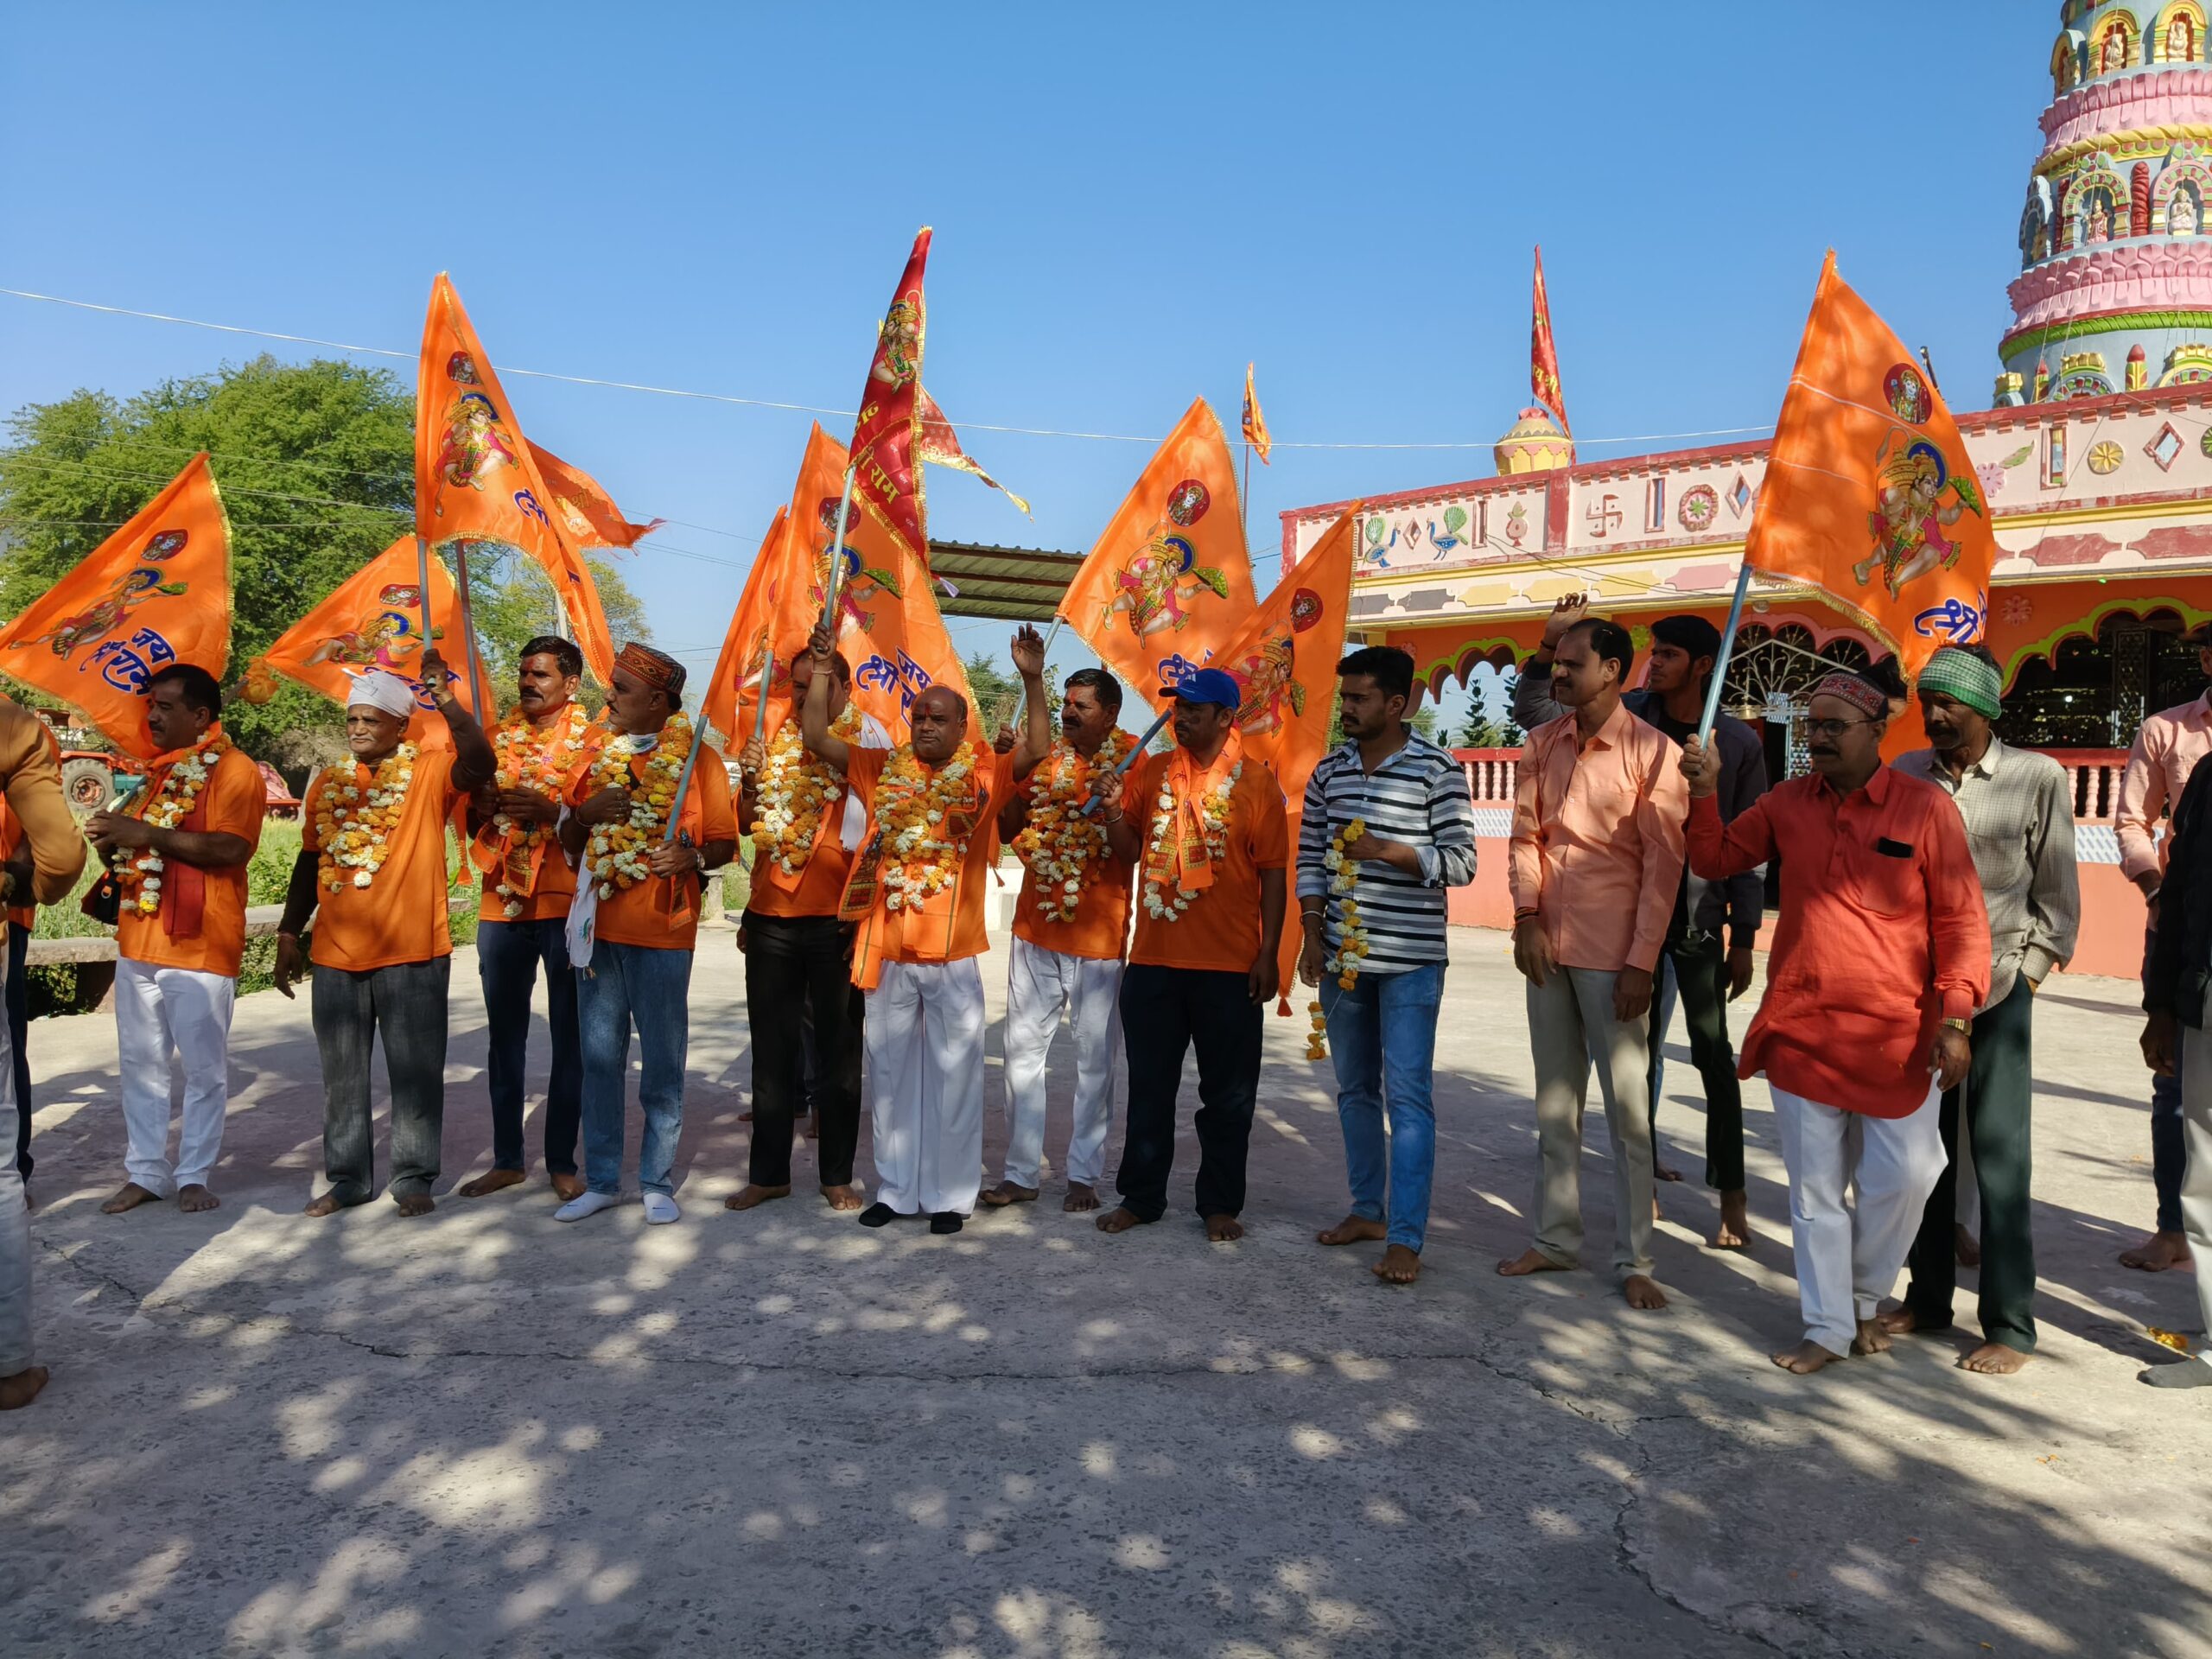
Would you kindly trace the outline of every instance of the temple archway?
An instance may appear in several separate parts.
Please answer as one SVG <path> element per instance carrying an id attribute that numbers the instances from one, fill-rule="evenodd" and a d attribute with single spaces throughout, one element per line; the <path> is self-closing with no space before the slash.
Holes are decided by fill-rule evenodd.
<path id="1" fill-rule="evenodd" d="M 2152 61 L 2162 64 L 2196 62 L 2202 59 L 2208 23 L 2203 6 L 2196 0 L 2175 0 L 2159 16 L 2151 35 Z"/>
<path id="2" fill-rule="evenodd" d="M 2208 199 L 2212 199 L 2212 164 L 2209 164 L 2202 149 L 2193 143 L 2177 143 L 2153 184 L 2152 194 L 2152 229 L 2154 234 L 2205 234 L 2204 210 Z"/>

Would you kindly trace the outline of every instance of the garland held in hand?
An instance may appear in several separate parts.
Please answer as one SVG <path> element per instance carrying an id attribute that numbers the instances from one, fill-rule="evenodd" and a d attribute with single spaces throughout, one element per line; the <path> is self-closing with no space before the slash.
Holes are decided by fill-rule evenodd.
<path id="1" fill-rule="evenodd" d="M 798 720 L 786 721 L 770 742 L 756 785 L 757 814 L 750 832 L 759 862 L 792 878 L 806 868 L 828 808 L 842 797 L 845 785 L 842 773 L 805 751 Z M 857 739 L 861 726 L 858 705 L 849 702 L 830 730 L 849 744 Z"/>
<path id="2" fill-rule="evenodd" d="M 319 878 L 324 889 L 335 893 L 349 884 L 357 888 L 368 889 L 388 855 L 390 837 L 403 816 L 418 753 L 416 745 L 404 742 L 381 762 L 364 789 L 358 780 L 358 771 L 342 783 L 336 773 L 326 772 L 315 799 L 315 820 L 320 844 Z"/>
<path id="3" fill-rule="evenodd" d="M 677 810 L 676 789 L 689 755 L 692 734 L 691 721 L 680 712 L 671 716 L 656 740 L 632 736 L 613 736 L 594 760 L 589 771 L 590 794 L 609 787 L 630 791 L 631 808 L 625 820 L 590 826 L 584 863 L 603 900 L 635 885 L 650 874 L 647 861 L 653 846 L 665 839 L 671 813 Z M 646 755 L 643 777 L 633 780 L 630 763 L 639 753 Z"/>
<path id="4" fill-rule="evenodd" d="M 1349 992 L 1355 987 L 1362 963 L 1369 950 L 1368 934 L 1355 897 L 1358 877 L 1358 861 L 1347 855 L 1345 849 L 1365 836 L 1367 827 L 1363 818 L 1354 818 L 1333 835 L 1324 861 L 1330 875 L 1329 893 L 1340 901 L 1338 948 L 1323 960 L 1324 973 L 1335 976 L 1340 990 Z M 1309 1004 L 1312 1024 L 1306 1057 L 1313 1061 L 1326 1058 L 1326 1021 L 1320 1000 Z"/>
<path id="5" fill-rule="evenodd" d="M 542 734 L 528 716 L 518 710 L 499 724 L 491 737 L 498 762 L 495 786 L 500 790 L 529 790 L 558 801 L 567 780 L 586 749 L 592 722 L 580 705 L 569 703 L 564 721 Z M 556 840 L 556 826 L 541 823 L 520 824 L 502 810 L 490 818 L 486 849 L 497 861 L 486 869 L 496 876 L 494 887 L 506 919 L 518 918 L 533 891 L 542 849 Z"/>
<path id="6" fill-rule="evenodd" d="M 1090 798 L 1091 779 L 1114 769 L 1136 746 L 1134 736 L 1117 730 L 1109 733 L 1095 755 L 1086 758 L 1065 737 L 1056 742 L 1030 777 L 1027 823 L 1014 842 L 1014 851 L 1039 879 L 1038 912 L 1048 922 L 1065 923 L 1073 920 L 1084 889 L 1100 879 L 1100 861 L 1107 853 L 1108 839 L 1103 816 L 1082 811 Z"/>
<path id="7" fill-rule="evenodd" d="M 132 815 L 159 829 L 175 829 L 188 817 L 214 768 L 232 746 L 219 724 L 209 730 L 198 744 L 181 753 L 164 771 L 160 785 L 133 810 Z M 162 875 L 166 864 L 158 852 L 149 846 L 114 870 L 116 881 L 130 906 L 142 915 L 150 917 L 159 911 L 162 900 Z"/>

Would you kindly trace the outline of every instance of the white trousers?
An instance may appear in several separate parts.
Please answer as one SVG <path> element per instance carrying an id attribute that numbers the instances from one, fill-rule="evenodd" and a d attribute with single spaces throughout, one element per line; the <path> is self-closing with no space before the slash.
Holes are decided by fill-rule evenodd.
<path id="1" fill-rule="evenodd" d="M 878 988 L 866 994 L 865 1043 L 878 1200 L 900 1214 L 973 1212 L 982 1176 L 985 1006 L 978 958 L 941 963 L 883 963 Z"/>
<path id="2" fill-rule="evenodd" d="M 1097 1187 L 1102 1179 L 1103 1150 L 1111 1124 L 1115 1064 L 1121 1043 L 1118 998 L 1123 968 L 1122 960 L 1079 957 L 1045 949 L 1017 937 L 1011 943 L 1004 1052 L 1009 1138 L 1003 1179 L 1027 1190 L 1039 1187 L 1047 1108 L 1046 1086 L 1049 1052 L 1065 1011 L 1073 1028 L 1077 1075 L 1065 1170 L 1069 1182 Z"/>
<path id="3" fill-rule="evenodd" d="M 1859 1320 L 1873 1319 L 1882 1300 L 1891 1293 L 1920 1227 L 1927 1202 L 1946 1165 L 1938 1110 L 1940 1090 L 1932 1084 L 1923 1103 L 1908 1116 L 1888 1120 L 1833 1108 L 1770 1085 L 1789 1184 L 1796 1268 L 1807 1338 L 1839 1356 L 1847 1355 Z M 1855 1208 L 1846 1208 L 1846 1191 L 1855 1187 Z"/>
<path id="4" fill-rule="evenodd" d="M 2179 1078 L 2182 1089 L 2186 1159 L 2180 1197 L 2185 1235 L 2195 1270 L 2196 1290 L 2207 1331 L 2197 1352 L 2212 1360 L 2212 1033 L 2184 1027 L 2180 1033 Z"/>
<path id="5" fill-rule="evenodd" d="M 210 973 L 150 965 L 125 958 L 118 963 L 114 988 L 123 1112 L 127 1138 L 125 1168 L 130 1181 L 165 1198 L 184 1186 L 206 1184 L 219 1154 L 227 1101 L 227 1042 L 236 992 L 235 980 Z M 184 1077 L 178 1154 L 173 1169 L 168 1157 L 173 1057 L 181 1060 Z"/>

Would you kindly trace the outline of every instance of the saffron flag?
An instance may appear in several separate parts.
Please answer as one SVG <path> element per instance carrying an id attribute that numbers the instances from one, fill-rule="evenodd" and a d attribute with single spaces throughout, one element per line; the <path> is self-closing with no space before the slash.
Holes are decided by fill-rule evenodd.
<path id="1" fill-rule="evenodd" d="M 1220 423 L 1202 397 L 1195 401 L 1155 454 L 1090 551 L 1062 598 L 1058 614 L 1125 683 L 1159 711 L 1170 696 L 1161 687 L 1200 664 L 1250 618 L 1256 602 L 1236 484 L 1234 461 Z"/>
<path id="2" fill-rule="evenodd" d="M 988 486 L 1000 491 L 1027 516 L 1030 514 L 1030 502 L 998 482 L 966 454 L 949 419 L 925 388 L 919 388 L 916 397 L 918 425 L 918 451 L 924 462 L 968 473 Z"/>
<path id="3" fill-rule="evenodd" d="M 1297 846 L 1306 784 L 1326 749 L 1333 715 L 1337 667 L 1344 654 L 1361 505 L 1351 506 L 1303 558 L 1288 569 L 1268 598 L 1214 656 L 1212 666 L 1228 671 L 1243 693 L 1236 720 L 1245 753 L 1264 762 L 1273 770 L 1284 794 L 1292 847 Z M 1281 950 L 1281 1013 L 1287 1014 L 1300 940 L 1287 925 Z"/>
<path id="4" fill-rule="evenodd" d="M 792 572 L 786 562 L 788 508 L 779 505 L 748 574 L 701 705 L 706 719 L 723 735 L 733 753 L 753 736 L 766 675 L 769 715 L 764 731 L 772 734 L 791 712 L 790 665 L 795 648 L 804 642 L 778 637 L 779 600 Z"/>
<path id="5" fill-rule="evenodd" d="M 1564 399 L 1540 247 L 1535 251 L 1532 320 L 1531 385 L 1533 396 L 1557 419 L 1562 434 L 1572 435 Z"/>
<path id="6" fill-rule="evenodd" d="M 517 547 L 536 561 L 548 575 L 593 674 L 603 686 L 611 683 L 612 639 L 581 546 L 564 537 L 551 515 L 555 498 L 447 274 L 434 281 L 418 362 L 416 423 L 416 532 L 435 547 L 464 537 Z"/>
<path id="7" fill-rule="evenodd" d="M 1272 442 L 1256 395 L 1254 376 L 1255 365 L 1248 361 L 1248 372 L 1243 399 L 1242 423 L 1243 440 L 1257 454 L 1264 465 L 1271 465 L 1269 456 Z"/>
<path id="8" fill-rule="evenodd" d="M 250 664 L 241 693 L 249 702 L 266 702 L 276 689 L 271 674 L 279 674 L 345 707 L 353 674 L 375 668 L 399 677 L 415 686 L 418 710 L 429 714 L 436 705 L 420 677 L 423 616 L 422 569 L 416 537 L 407 534 L 359 569 Z M 462 636 L 457 589 L 442 559 L 433 556 L 428 562 L 431 636 L 458 678 L 454 695 L 483 721 L 488 712 L 476 709 L 466 659 L 452 644 Z M 418 741 L 440 747 L 450 744 L 442 720 L 417 720 L 412 730 Z M 489 702 L 491 681 L 479 661 L 478 672 Z"/>
<path id="9" fill-rule="evenodd" d="M 143 761 L 160 753 L 146 727 L 143 693 L 152 674 L 170 664 L 198 665 L 220 679 L 227 667 L 231 633 L 232 586 L 228 525 L 203 451 L 140 512 L 0 631 L 0 670 L 79 709 L 120 751 Z"/>
<path id="10" fill-rule="evenodd" d="M 594 478 L 534 442 L 528 446 L 550 493 L 563 537 L 574 548 L 602 547 L 629 549 L 665 521 L 657 518 L 642 524 L 627 522 L 611 497 Z"/>
<path id="11" fill-rule="evenodd" d="M 932 232 L 925 226 L 917 234 L 908 261 L 883 321 L 861 398 L 849 454 L 855 470 L 854 501 L 883 529 L 890 544 L 926 569 L 928 562 L 924 477 L 916 451 L 925 320 L 924 276 Z"/>
<path id="12" fill-rule="evenodd" d="M 934 683 L 951 684 L 969 701 L 970 735 L 987 745 L 990 738 L 937 605 L 933 582 L 923 561 L 911 554 L 855 502 L 847 509 L 843 574 L 837 591 L 835 639 L 853 668 L 855 701 L 902 743 L 908 733 L 907 712 L 918 691 Z M 774 632 L 787 643 L 779 657 L 802 647 L 826 607 L 847 451 L 816 426 L 810 435 L 786 518 L 785 565 L 795 572 L 777 602 L 783 616 Z"/>
<path id="13" fill-rule="evenodd" d="M 1880 318 L 1838 276 L 1832 251 L 1826 261 L 1781 414 L 1743 558 L 1757 572 L 1807 585 L 1897 652 L 1909 677 L 1941 646 L 1975 644 L 1985 635 L 1991 572 L 1997 553 L 1991 516 L 1956 423 L 1927 374 Z"/>

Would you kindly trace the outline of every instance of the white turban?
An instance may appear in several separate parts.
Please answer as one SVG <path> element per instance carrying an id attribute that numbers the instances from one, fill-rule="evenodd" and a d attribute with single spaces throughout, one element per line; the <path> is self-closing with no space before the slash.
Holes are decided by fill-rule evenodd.
<path id="1" fill-rule="evenodd" d="M 347 707 L 365 705 L 404 721 L 416 713 L 417 702 L 413 685 L 409 681 L 380 670 L 369 670 L 353 675 L 347 697 Z"/>

